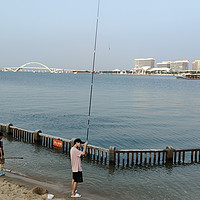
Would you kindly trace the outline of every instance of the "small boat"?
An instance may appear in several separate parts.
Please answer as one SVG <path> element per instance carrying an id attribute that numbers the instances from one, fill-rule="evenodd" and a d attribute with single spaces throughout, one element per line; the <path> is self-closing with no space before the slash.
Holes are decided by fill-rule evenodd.
<path id="1" fill-rule="evenodd" d="M 176 79 L 200 79 L 200 75 L 195 74 L 191 75 L 193 74 L 188 74 L 181 76 L 177 76 Z"/>
<path id="2" fill-rule="evenodd" d="M 200 75 L 194 74 L 196 75 L 189 74 L 191 75 L 185 75 L 185 78 L 188 79 L 200 79 Z"/>
<path id="3" fill-rule="evenodd" d="M 184 79 L 186 77 L 182 76 L 177 76 L 176 79 Z"/>

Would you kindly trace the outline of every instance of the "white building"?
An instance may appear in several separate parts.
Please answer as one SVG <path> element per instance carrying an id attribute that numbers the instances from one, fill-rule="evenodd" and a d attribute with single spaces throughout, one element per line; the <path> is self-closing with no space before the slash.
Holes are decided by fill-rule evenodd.
<path id="1" fill-rule="evenodd" d="M 167 62 L 170 63 L 170 68 L 172 71 L 177 72 L 184 70 L 188 70 L 189 62 L 189 60 L 183 60 L 179 61 L 165 61 L 167 64 Z"/>
<path id="2" fill-rule="evenodd" d="M 170 63 L 168 62 L 164 62 L 160 63 L 157 63 L 157 68 L 170 68 Z"/>
<path id="3" fill-rule="evenodd" d="M 144 59 L 146 58 L 140 58 L 142 59 L 137 59 L 133 60 L 135 61 L 135 66 L 134 71 L 137 73 L 144 73 L 149 69 L 154 68 L 155 63 L 155 59 L 153 58 L 148 58 Z"/>
<path id="4" fill-rule="evenodd" d="M 200 70 L 200 60 L 195 60 L 192 64 L 192 70 Z"/>
<path id="5" fill-rule="evenodd" d="M 161 68 L 156 67 L 156 68 L 149 69 L 147 70 L 147 74 L 167 74 L 171 72 L 170 68 L 166 67 L 159 67 Z"/>
<path id="6" fill-rule="evenodd" d="M 155 60 L 154 58 L 145 58 L 147 59 L 141 58 L 143 59 L 135 59 L 135 68 L 141 68 L 145 66 L 149 66 L 150 68 L 154 68 Z"/>

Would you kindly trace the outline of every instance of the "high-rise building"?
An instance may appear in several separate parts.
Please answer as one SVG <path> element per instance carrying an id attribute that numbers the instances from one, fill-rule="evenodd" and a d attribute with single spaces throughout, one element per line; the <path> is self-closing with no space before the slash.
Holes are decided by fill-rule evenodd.
<path id="1" fill-rule="evenodd" d="M 155 60 L 156 59 L 151 58 L 148 58 L 144 59 L 135 59 L 135 69 L 142 69 L 140 68 L 145 67 L 154 68 Z"/>
<path id="2" fill-rule="evenodd" d="M 171 61 L 170 64 L 170 68 L 174 71 L 188 70 L 189 62 L 189 60 L 184 60 L 180 61 Z"/>
<path id="3" fill-rule="evenodd" d="M 200 70 L 200 60 L 195 60 L 192 64 L 192 70 Z"/>
<path id="4" fill-rule="evenodd" d="M 189 62 L 189 60 L 182 60 L 180 61 L 164 61 L 161 63 L 165 63 L 170 65 L 170 69 L 173 71 L 179 72 L 180 71 L 184 70 L 188 70 Z"/>

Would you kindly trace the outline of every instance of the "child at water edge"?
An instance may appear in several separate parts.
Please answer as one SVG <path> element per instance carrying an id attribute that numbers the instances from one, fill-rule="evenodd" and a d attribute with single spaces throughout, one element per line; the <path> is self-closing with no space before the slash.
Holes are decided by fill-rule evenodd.
<path id="1" fill-rule="evenodd" d="M 4 156 L 3 145 L 3 141 L 1 141 L 3 137 L 3 133 L 1 131 L 0 134 L 0 176 L 1 176 L 5 175 L 3 171 L 4 163 Z"/>
<path id="2" fill-rule="evenodd" d="M 81 139 L 77 138 L 74 142 L 74 146 L 72 147 L 70 151 L 71 163 L 73 175 L 72 184 L 72 193 L 71 197 L 76 197 L 74 198 L 81 197 L 81 195 L 77 193 L 77 187 L 78 183 L 79 183 L 83 182 L 82 173 L 81 156 L 84 156 L 86 153 L 86 148 L 88 144 L 88 142 L 85 142 L 84 149 L 85 150 L 81 151 L 78 149 L 80 148 L 82 143 Z"/>

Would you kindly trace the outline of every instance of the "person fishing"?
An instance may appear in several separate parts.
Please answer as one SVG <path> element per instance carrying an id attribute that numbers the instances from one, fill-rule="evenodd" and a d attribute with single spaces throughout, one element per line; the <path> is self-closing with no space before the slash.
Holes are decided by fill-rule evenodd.
<path id="1" fill-rule="evenodd" d="M 83 151 L 79 150 L 79 149 L 83 143 L 81 140 L 81 139 L 78 138 L 74 140 L 74 145 L 71 149 L 70 151 L 71 163 L 72 171 L 73 175 L 72 182 L 72 193 L 71 197 L 73 197 L 77 198 L 82 196 L 77 192 L 77 187 L 78 183 L 79 183 L 83 182 L 82 169 L 81 160 L 81 156 L 84 156 L 86 153 L 86 148 L 88 144 L 88 142 L 86 141 L 84 146 L 84 150 Z"/>
<path id="2" fill-rule="evenodd" d="M 3 145 L 3 141 L 1 141 L 3 137 L 3 134 L 4 133 L 0 132 L 0 176 L 1 176 L 5 175 L 3 170 L 4 166 L 4 156 Z"/>
<path id="3" fill-rule="evenodd" d="M 86 154 L 86 150 L 88 143 L 89 132 L 90 124 L 91 107 L 92 103 L 93 84 L 94 79 L 95 67 L 96 49 L 97 40 L 98 24 L 99 12 L 100 4 L 100 0 L 98 0 L 97 18 L 96 23 L 96 29 L 95 38 L 94 49 L 93 58 L 91 82 L 90 91 L 89 107 L 88 114 L 88 119 L 87 130 L 86 141 L 84 146 L 84 150 L 82 151 L 79 150 L 80 147 L 83 142 L 78 138 L 74 140 L 74 145 L 71 149 L 70 153 L 72 170 L 73 174 L 72 185 L 72 193 L 71 197 L 81 197 L 81 196 L 77 191 L 77 187 L 78 183 L 84 182 L 83 181 L 82 173 L 81 156 L 83 156 Z"/>

